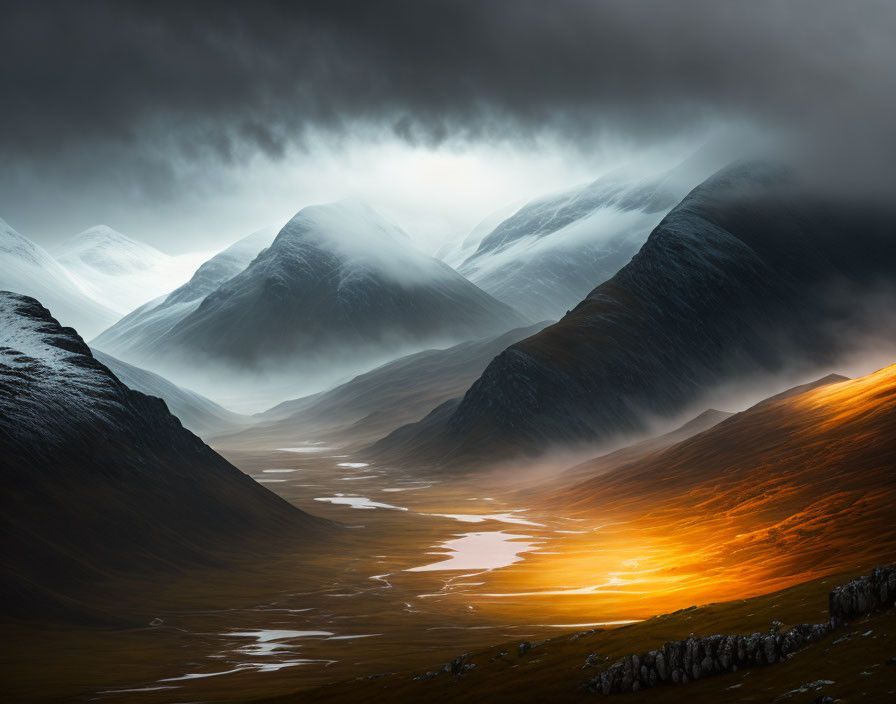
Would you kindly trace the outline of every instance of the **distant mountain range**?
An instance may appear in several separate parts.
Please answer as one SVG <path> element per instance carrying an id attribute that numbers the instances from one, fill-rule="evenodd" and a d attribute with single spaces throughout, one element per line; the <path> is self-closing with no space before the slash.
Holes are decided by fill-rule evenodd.
<path id="1" fill-rule="evenodd" d="M 270 245 L 277 233 L 277 228 L 267 227 L 243 238 L 202 264 L 186 283 L 167 294 L 157 298 L 131 312 L 91 341 L 92 345 L 105 351 L 131 360 L 150 359 L 149 351 L 159 338 L 196 309 L 206 296 L 213 292 L 222 284 L 245 269 L 260 252 Z"/>
<path id="2" fill-rule="evenodd" d="M 99 225 L 83 231 L 54 250 L 57 261 L 79 280 L 92 298 L 122 315 L 187 281 L 204 257 L 194 254 L 175 256 L 168 255 L 147 244 L 135 240 L 104 225 Z"/>
<path id="3" fill-rule="evenodd" d="M 550 323 L 545 322 L 536 325 L 512 330 L 493 337 L 461 343 L 450 348 L 429 350 L 409 355 L 380 366 L 330 390 L 308 397 L 284 402 L 254 417 L 255 425 L 240 433 L 231 433 L 215 440 L 224 445 L 248 446 L 253 444 L 268 447 L 290 441 L 298 434 L 307 439 L 324 439 L 354 446 L 371 442 L 398 427 L 417 418 L 431 407 L 464 391 L 481 373 L 492 359 L 510 344 L 533 334 Z"/>
<path id="4" fill-rule="evenodd" d="M 5 289 L 36 297 L 52 307 L 63 324 L 76 327 L 86 336 L 92 336 L 112 324 L 119 316 L 113 309 L 94 300 L 79 279 L 68 271 L 44 249 L 16 231 L 0 219 L 0 289 Z"/>
<path id="5" fill-rule="evenodd" d="M 0 532 L 3 536 L 3 600 L 12 613 L 47 620 L 88 614 L 96 604 L 98 584 L 120 576 L 220 563 L 261 542 L 292 535 L 297 540 L 329 530 L 329 524 L 308 516 L 267 490 L 212 451 L 170 414 L 160 400 L 129 389 L 95 358 L 75 331 L 61 327 L 35 299 L 4 291 L 0 295 L 0 480 Z"/>
<path id="6" fill-rule="evenodd" d="M 722 170 L 695 189 L 663 219 L 631 262 L 593 292 L 558 323 L 506 349 L 461 398 L 444 404 L 421 421 L 398 430 L 371 449 L 395 460 L 404 457 L 439 465 L 539 454 L 553 446 L 589 445 L 644 431 L 651 418 L 673 417 L 725 383 L 743 382 L 760 375 L 795 372 L 807 375 L 859 347 L 868 334 L 893 338 L 892 287 L 896 278 L 896 214 L 843 205 L 805 196 L 784 170 L 760 164 L 739 164 Z"/>
<path id="7" fill-rule="evenodd" d="M 176 371 L 185 365 L 206 369 L 211 365 L 234 373 L 267 372 L 285 375 L 335 373 L 415 350 L 489 335 L 526 324 L 525 319 L 506 305 L 489 296 L 445 264 L 417 251 L 402 230 L 359 202 L 347 201 L 302 209 L 279 233 L 273 243 L 243 270 L 225 281 L 198 301 L 181 302 L 177 297 L 144 309 L 93 341 L 96 346 L 128 361 L 169 375 L 166 364 Z M 164 314 L 165 324 L 150 329 L 145 323 Z M 179 306 L 177 317 L 165 312 Z"/>

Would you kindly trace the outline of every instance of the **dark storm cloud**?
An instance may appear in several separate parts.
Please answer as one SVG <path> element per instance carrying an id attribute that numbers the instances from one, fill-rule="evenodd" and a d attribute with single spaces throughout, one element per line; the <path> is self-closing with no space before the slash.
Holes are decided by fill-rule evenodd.
<path id="1" fill-rule="evenodd" d="M 547 134 L 584 145 L 603 137 L 647 143 L 723 121 L 745 121 L 814 150 L 823 145 L 857 156 L 856 164 L 893 162 L 896 91 L 896 3 L 804 0 L 786 2 L 509 0 L 370 2 L 51 2 L 0 2 L 0 95 L 0 156 L 5 163 L 0 185 L 72 178 L 73 185 L 127 180 L 143 194 L 164 199 L 184 186 L 182 163 L 227 167 L 258 153 L 276 161 L 314 135 L 333 139 L 371 133 L 425 145 L 447 141 L 528 140 Z"/>
<path id="2" fill-rule="evenodd" d="M 22 157 L 95 140 L 128 144 L 156 132 L 179 131 L 186 146 L 232 160 L 243 143 L 276 158 L 309 127 L 341 131 L 361 121 L 387 126 L 403 139 L 435 141 L 458 135 L 474 138 L 558 128 L 575 137 L 611 129 L 649 138 L 709 115 L 760 118 L 774 124 L 811 126 L 832 116 L 857 135 L 865 124 L 892 117 L 895 94 L 894 3 L 792 2 L 546 2 L 542 1 L 398 2 L 40 2 L 4 3 L 2 79 L 5 108 L 0 116 L 5 151 Z"/>

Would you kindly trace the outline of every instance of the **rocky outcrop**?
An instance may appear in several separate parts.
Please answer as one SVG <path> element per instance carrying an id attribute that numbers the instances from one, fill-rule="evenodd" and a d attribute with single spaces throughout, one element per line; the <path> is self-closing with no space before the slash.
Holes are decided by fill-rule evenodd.
<path id="1" fill-rule="evenodd" d="M 467 663 L 466 661 L 470 654 L 465 653 L 460 655 L 444 665 L 440 670 L 427 672 L 423 675 L 415 676 L 413 680 L 425 680 L 433 678 L 437 676 L 443 672 L 458 678 L 464 675 L 477 666 L 473 663 Z"/>
<path id="2" fill-rule="evenodd" d="M 667 642 L 662 647 L 640 655 L 632 654 L 606 669 L 587 684 L 590 691 L 604 694 L 632 692 L 666 683 L 680 684 L 726 672 L 735 672 L 746 667 L 769 665 L 786 660 L 798 650 L 825 637 L 833 629 L 829 623 L 812 625 L 802 624 L 782 633 L 772 630 L 764 634 L 756 632 L 751 635 L 712 635 L 699 638 L 691 636 L 687 640 Z"/>
<path id="3" fill-rule="evenodd" d="M 829 596 L 829 609 L 832 625 L 836 627 L 843 625 L 850 619 L 878 610 L 896 605 L 896 566 L 874 568 L 871 575 L 861 577 L 834 589 Z"/>
<path id="4" fill-rule="evenodd" d="M 607 668 L 586 683 L 586 688 L 593 693 L 606 694 L 633 692 L 665 684 L 686 684 L 691 681 L 749 667 L 772 665 L 790 658 L 799 650 L 826 637 L 831 631 L 851 618 L 865 615 L 873 611 L 893 606 L 896 598 L 896 567 L 876 567 L 869 576 L 860 577 L 834 589 L 829 596 L 830 620 L 819 625 L 802 624 L 780 633 L 780 622 L 775 622 L 769 632 L 749 635 L 714 635 L 697 638 L 693 634 L 686 640 L 667 642 L 662 647 L 643 654 L 632 654 Z"/>

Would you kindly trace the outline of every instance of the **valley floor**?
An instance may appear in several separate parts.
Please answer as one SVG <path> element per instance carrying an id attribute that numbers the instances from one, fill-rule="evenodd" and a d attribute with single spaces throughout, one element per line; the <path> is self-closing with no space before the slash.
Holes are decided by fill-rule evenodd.
<path id="1" fill-rule="evenodd" d="M 530 492 L 507 493 L 505 479 L 425 478 L 342 454 L 338 448 L 296 441 L 293 447 L 261 451 L 217 448 L 234 464 L 300 508 L 344 525 L 336 537 L 302 546 L 271 546 L 280 559 L 261 561 L 167 579 L 164 583 L 135 582 L 127 587 L 134 598 L 112 606 L 122 625 L 30 628 L 5 625 L 4 690 L 10 700 L 126 702 L 247 701 L 301 694 L 283 701 L 458 700 L 473 696 L 486 701 L 546 701 L 532 683 L 551 687 L 551 701 L 581 698 L 577 688 L 590 674 L 581 667 L 590 651 L 613 657 L 690 633 L 765 631 L 775 618 L 788 623 L 824 621 L 826 593 L 837 581 L 818 577 L 836 570 L 855 577 L 875 564 L 896 558 L 886 540 L 871 554 L 841 555 L 786 571 L 777 563 L 764 575 L 756 563 L 749 570 L 752 592 L 744 593 L 742 579 L 719 572 L 712 581 L 696 573 L 675 574 L 669 565 L 680 556 L 645 533 L 594 514 L 560 515 Z M 740 697 L 765 681 L 763 692 L 781 689 L 793 679 L 827 679 L 827 664 L 811 677 L 798 659 L 779 668 L 792 674 L 780 680 L 764 672 L 718 679 Z M 411 676 L 432 670 L 467 651 L 478 668 L 467 677 L 414 681 Z M 523 657 L 490 662 L 496 652 L 547 639 L 548 643 Z M 736 600 L 660 619 L 652 617 L 691 605 Z M 891 639 L 869 640 L 868 658 L 895 646 Z M 869 688 L 880 692 L 879 681 L 895 674 L 886 667 L 868 676 Z M 742 599 L 814 579 L 779 596 Z M 896 634 L 890 613 L 873 629 Z M 661 702 L 676 694 L 656 689 L 644 695 Z M 569 634 L 591 629 L 597 633 L 571 641 Z"/>

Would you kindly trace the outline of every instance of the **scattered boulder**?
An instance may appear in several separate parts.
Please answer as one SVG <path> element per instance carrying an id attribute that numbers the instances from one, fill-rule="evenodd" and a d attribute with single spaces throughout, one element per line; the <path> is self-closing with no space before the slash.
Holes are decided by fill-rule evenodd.
<path id="1" fill-rule="evenodd" d="M 791 698 L 796 695 L 803 694 L 810 692 L 816 691 L 826 686 L 835 684 L 835 682 L 830 680 L 818 680 L 801 685 L 796 689 L 789 691 L 778 697 L 776 701 Z M 813 701 L 817 702 L 821 702 L 826 696 L 821 695 Z M 834 701 L 830 697 L 826 697 L 828 701 Z"/>
<path id="2" fill-rule="evenodd" d="M 596 631 L 595 629 L 591 629 L 586 631 L 576 633 L 571 636 L 569 640 L 576 640 L 582 637 L 593 635 Z"/>
<path id="3" fill-rule="evenodd" d="M 605 662 L 609 659 L 608 656 L 600 656 L 599 654 L 592 652 L 586 657 L 582 670 Z"/>
<path id="4" fill-rule="evenodd" d="M 470 654 L 466 653 L 457 657 L 453 660 L 443 666 L 442 671 L 450 674 L 456 677 L 464 674 L 464 663 Z"/>
<path id="5" fill-rule="evenodd" d="M 533 649 L 541 646 L 548 642 L 548 638 L 540 641 L 534 642 L 530 642 L 526 641 L 520 643 L 518 650 L 518 655 L 521 657 L 527 652 Z"/>

